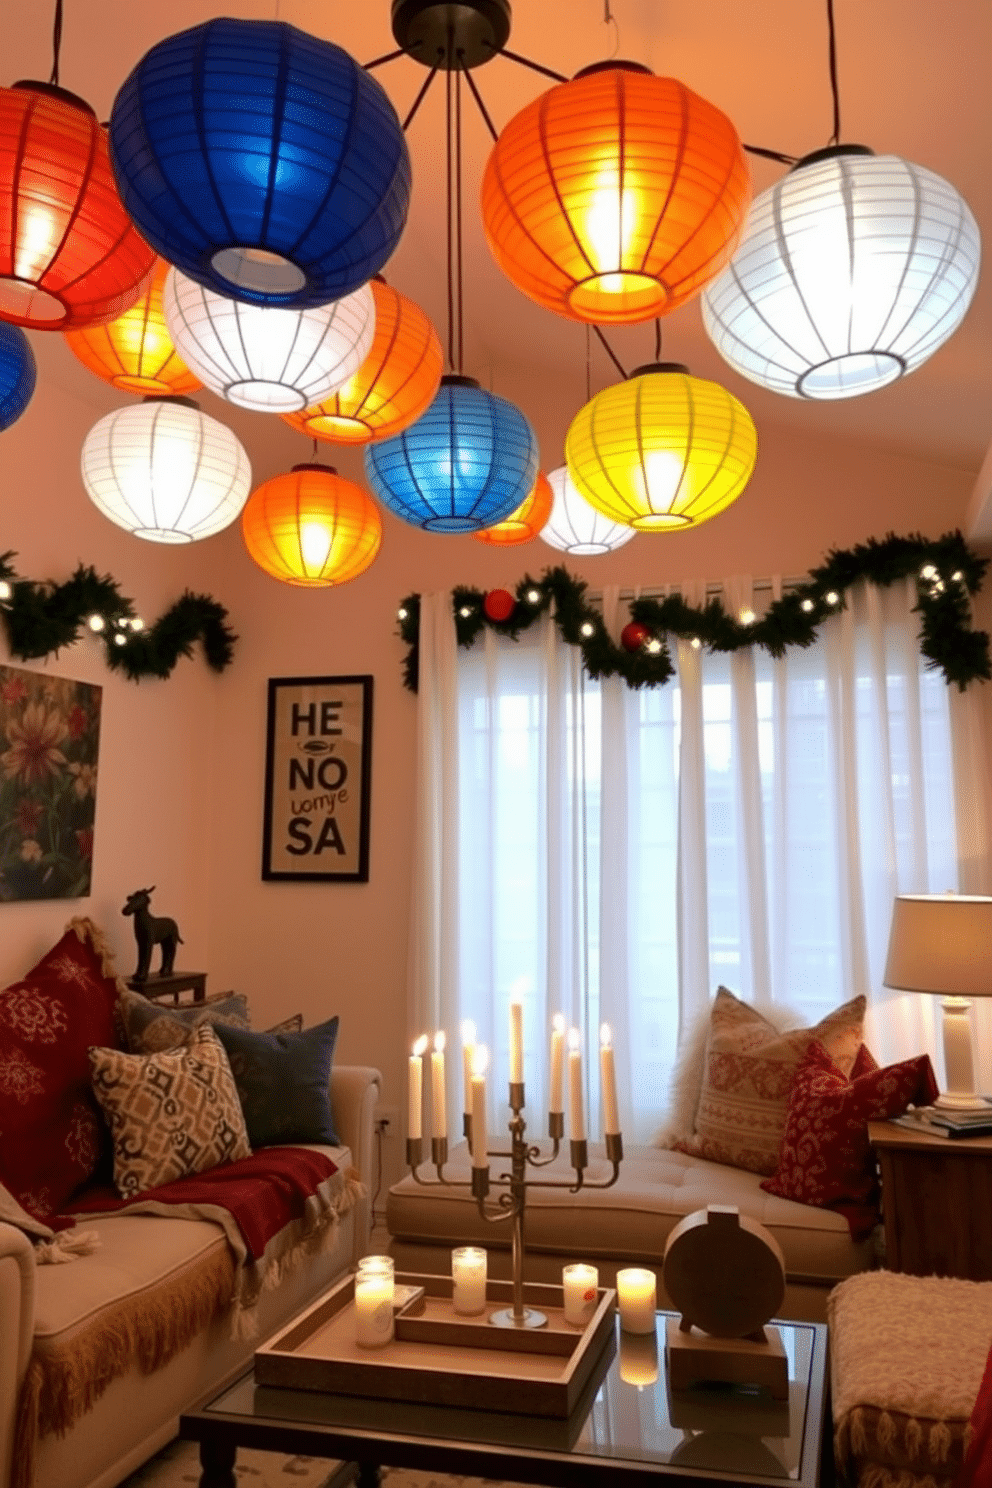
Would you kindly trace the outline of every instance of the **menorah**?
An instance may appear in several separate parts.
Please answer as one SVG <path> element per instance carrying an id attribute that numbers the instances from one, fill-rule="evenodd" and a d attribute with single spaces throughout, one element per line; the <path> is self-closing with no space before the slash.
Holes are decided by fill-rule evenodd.
<path id="1" fill-rule="evenodd" d="M 470 1187 L 482 1219 L 490 1223 L 512 1222 L 512 1306 L 491 1312 L 489 1322 L 495 1326 L 536 1328 L 547 1324 L 547 1314 L 523 1304 L 524 1218 L 528 1187 L 563 1188 L 575 1194 L 583 1188 L 608 1188 L 617 1182 L 623 1154 L 621 1133 L 605 1133 L 606 1156 L 612 1165 L 612 1176 L 602 1181 L 589 1181 L 584 1174 L 588 1164 L 588 1141 L 570 1139 L 570 1157 L 576 1180 L 527 1178 L 528 1168 L 545 1168 L 557 1158 L 564 1133 L 564 1113 L 549 1112 L 548 1135 L 553 1144 L 551 1153 L 543 1153 L 539 1145 L 528 1145 L 525 1138 L 526 1124 L 522 1115 L 525 1104 L 524 1083 L 511 1081 L 509 1085 L 509 1102 L 513 1115 L 508 1124 L 512 1145 L 509 1151 L 485 1149 L 485 1158 L 510 1159 L 510 1171 L 494 1175 L 494 1182 L 506 1186 L 492 1205 L 487 1203 L 490 1193 L 489 1163 L 482 1164 L 473 1139 L 473 1114 L 464 1112 L 462 1128 L 472 1151 L 473 1164 L 471 1182 L 446 1178 L 443 1170 L 449 1157 L 447 1136 L 431 1136 L 431 1159 L 438 1175 L 434 1179 L 421 1177 L 419 1169 L 423 1161 L 423 1139 L 419 1136 L 407 1139 L 407 1161 L 415 1181 L 425 1186 Z"/>

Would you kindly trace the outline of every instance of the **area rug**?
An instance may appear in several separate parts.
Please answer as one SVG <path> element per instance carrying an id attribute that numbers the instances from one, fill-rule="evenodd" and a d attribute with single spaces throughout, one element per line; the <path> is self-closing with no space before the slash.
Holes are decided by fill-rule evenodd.
<path id="1" fill-rule="evenodd" d="M 307 1456 L 286 1456 L 280 1453 L 267 1453 L 242 1448 L 238 1451 L 235 1472 L 239 1488 L 323 1488 L 338 1470 L 339 1464 Z M 198 1488 L 200 1477 L 198 1446 L 193 1442 L 174 1441 L 127 1479 L 120 1488 Z M 383 1488 L 522 1488 L 514 1483 L 454 1474 L 436 1474 L 419 1470 L 385 1467 L 381 1470 Z"/>

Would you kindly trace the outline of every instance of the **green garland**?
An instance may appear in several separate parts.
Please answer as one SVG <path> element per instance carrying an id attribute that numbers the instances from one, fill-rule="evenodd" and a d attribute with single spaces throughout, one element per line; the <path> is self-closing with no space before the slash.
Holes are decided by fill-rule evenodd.
<path id="1" fill-rule="evenodd" d="M 13 551 L 0 555 L 0 614 L 11 655 L 20 660 L 44 658 L 77 641 L 83 629 L 103 640 L 107 665 L 136 681 L 149 676 L 168 678 L 181 656 L 192 657 L 195 642 L 200 639 L 208 666 L 219 673 L 231 663 L 236 636 L 227 624 L 227 610 L 208 596 L 187 592 L 148 629 L 137 617 L 132 601 L 122 596 L 115 581 L 108 576 L 99 577 L 93 568 L 80 565 L 65 584 L 18 579 L 12 566 Z"/>
<path id="2" fill-rule="evenodd" d="M 640 598 L 629 604 L 630 617 L 650 632 L 644 644 L 631 652 L 611 640 L 600 612 L 585 599 L 587 585 L 559 565 L 536 580 L 527 575 L 516 585 L 514 611 L 503 621 L 490 620 L 484 610 L 484 591 L 462 586 L 453 590 L 453 607 L 458 645 L 470 647 L 485 625 L 515 639 L 544 613 L 551 612 L 563 641 L 581 648 L 586 671 L 593 678 L 620 676 L 633 688 L 664 685 L 676 672 L 665 637 L 687 638 L 712 652 L 732 652 L 748 646 L 760 646 L 778 658 L 791 646 L 810 646 L 822 622 L 845 604 L 846 591 L 863 580 L 883 588 L 911 576 L 916 578 L 917 600 L 914 610 L 921 615 L 920 645 L 923 655 L 962 691 L 973 679 L 992 679 L 988 633 L 972 629 L 968 596 L 978 593 L 990 561 L 973 553 L 958 530 L 931 541 L 918 535 L 872 539 L 847 551 L 832 550 L 824 564 L 812 570 L 808 579 L 771 603 L 763 615 L 748 624 L 728 613 L 716 598 L 697 608 L 675 595 L 664 599 Z M 399 611 L 400 633 L 408 648 L 404 664 L 404 685 L 416 692 L 419 678 L 419 594 L 404 598 Z"/>

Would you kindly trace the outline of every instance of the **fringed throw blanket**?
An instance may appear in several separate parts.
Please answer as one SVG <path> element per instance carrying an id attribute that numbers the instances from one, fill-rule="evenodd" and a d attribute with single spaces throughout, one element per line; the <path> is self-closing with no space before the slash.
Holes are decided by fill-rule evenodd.
<path id="1" fill-rule="evenodd" d="M 272 1288 L 305 1257 L 331 1245 L 339 1217 L 353 1206 L 363 1188 L 352 1172 L 344 1173 L 324 1153 L 299 1146 L 260 1149 L 249 1158 L 173 1182 L 123 1201 L 110 1189 L 95 1190 L 72 1206 L 72 1218 L 83 1222 L 123 1213 L 210 1220 L 222 1227 L 229 1246 L 196 1262 L 178 1284 L 174 1277 L 97 1315 L 80 1333 L 35 1347 L 20 1396 L 11 1488 L 31 1488 L 35 1439 L 52 1431 L 64 1434 L 100 1397 L 111 1381 L 134 1367 L 149 1375 L 185 1348 L 200 1331 L 229 1308 L 233 1336 L 249 1339 L 257 1330 L 252 1310 L 262 1292 Z"/>

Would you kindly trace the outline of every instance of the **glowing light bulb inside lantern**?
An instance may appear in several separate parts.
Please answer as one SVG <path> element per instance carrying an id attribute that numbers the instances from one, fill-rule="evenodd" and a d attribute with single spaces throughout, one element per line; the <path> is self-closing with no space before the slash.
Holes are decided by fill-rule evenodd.
<path id="1" fill-rule="evenodd" d="M 632 485 L 640 503 L 650 508 L 650 514 L 639 519 L 636 526 L 646 529 L 687 525 L 689 519 L 680 514 L 676 507 L 687 504 L 693 496 L 690 467 L 675 451 L 663 450 L 648 450 L 642 462 L 632 470 Z"/>
<path id="2" fill-rule="evenodd" d="M 36 207 L 27 213 L 26 220 L 21 222 L 17 237 L 14 277 L 30 282 L 36 281 L 43 273 L 51 259 L 56 240 L 56 223 L 54 215 L 49 211 Z"/>
<path id="3" fill-rule="evenodd" d="M 597 278 L 596 288 L 604 293 L 619 294 L 627 287 L 624 273 L 609 271 L 622 269 L 625 246 L 630 242 L 638 218 L 640 205 L 638 192 L 629 188 L 621 189 L 617 170 L 606 170 L 598 173 L 590 207 L 586 214 L 584 226 L 588 240 L 587 251 Z"/>
<path id="4" fill-rule="evenodd" d="M 325 563 L 331 546 L 331 533 L 324 524 L 313 521 L 301 523 L 300 538 L 301 552 L 307 570 L 321 571 Z"/>

